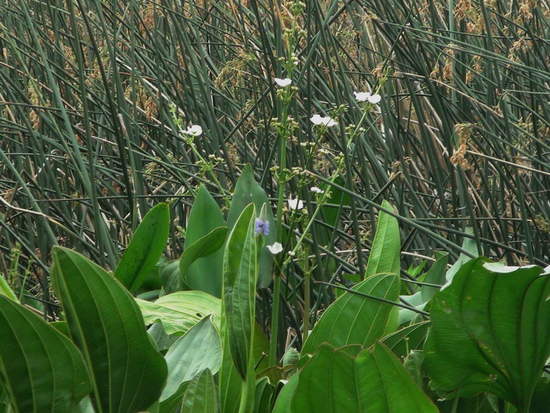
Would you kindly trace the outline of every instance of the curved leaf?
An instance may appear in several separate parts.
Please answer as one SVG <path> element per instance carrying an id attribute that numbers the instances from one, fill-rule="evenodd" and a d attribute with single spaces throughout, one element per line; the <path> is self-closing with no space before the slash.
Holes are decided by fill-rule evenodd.
<path id="1" fill-rule="evenodd" d="M 422 321 L 417 323 L 411 324 L 396 331 L 382 338 L 381 341 L 395 354 L 399 357 L 406 357 L 411 350 L 420 350 L 422 349 L 426 339 L 430 325 L 430 321 Z"/>
<path id="2" fill-rule="evenodd" d="M 16 412 L 27 413 L 72 413 L 79 401 L 91 391 L 91 385 L 82 356 L 75 345 L 66 337 L 60 333 L 35 314 L 4 296 L 0 296 L 0 329 L 1 333 L 0 348 L 0 385 L 5 387 Z"/>
<path id="3" fill-rule="evenodd" d="M 425 364 L 435 389 L 442 392 L 452 392 L 458 396 L 469 396 L 486 390 L 516 405 L 520 411 L 527 411 L 537 382 L 550 353 L 550 279 L 548 275 L 541 276 L 542 269 L 536 266 L 516 268 L 487 263 L 482 257 L 468 262 L 456 273 L 451 284 L 439 292 L 432 300 L 431 314 L 432 326 L 425 349 L 426 357 Z"/>
<path id="4" fill-rule="evenodd" d="M 184 251 L 191 247 L 194 243 L 208 234 L 214 229 L 225 225 L 225 221 L 219 206 L 204 186 L 202 184 L 198 191 L 188 218 L 184 247 Z M 220 297 L 222 286 L 222 274 L 223 250 L 222 249 L 206 257 L 199 258 L 188 267 L 185 277 L 186 284 L 193 290 L 200 290 L 211 294 L 217 297 Z"/>
<path id="5" fill-rule="evenodd" d="M 437 409 L 426 395 L 421 391 L 393 353 L 381 344 L 377 343 L 355 355 L 345 349 L 335 349 L 327 345 L 322 345 L 316 355 L 306 363 L 300 374 L 292 402 L 292 413 L 337 413 L 344 412 L 367 413 L 436 413 Z"/>
<path id="6" fill-rule="evenodd" d="M 326 342 L 338 347 L 350 344 L 359 344 L 365 346 L 369 346 L 384 335 L 391 320 L 390 314 L 396 307 L 390 304 L 374 300 L 367 297 L 350 292 L 346 292 L 331 304 L 323 314 L 304 344 L 302 354 L 314 352 L 322 343 Z M 400 286 L 399 276 L 395 274 L 376 274 L 354 286 L 353 290 L 359 293 L 381 298 L 395 302 L 398 298 Z"/>
<path id="7" fill-rule="evenodd" d="M 180 291 L 161 297 L 154 302 L 136 299 L 145 321 L 147 325 L 154 324 L 157 320 L 161 322 L 167 334 L 176 334 L 181 335 L 185 333 L 202 319 L 207 316 L 212 316 L 212 322 L 219 328 L 221 309 L 221 301 L 220 299 L 202 291 Z"/>
<path id="8" fill-rule="evenodd" d="M 220 249 L 224 244 L 227 233 L 227 227 L 217 227 L 204 236 L 198 239 L 184 250 L 179 262 L 180 273 L 185 279 L 187 270 L 197 259 L 211 255 Z"/>
<path id="9" fill-rule="evenodd" d="M 275 389 L 270 383 L 269 379 L 265 376 L 257 380 L 255 390 L 255 398 L 254 413 L 263 413 L 270 412 L 273 404 L 273 398 Z"/>
<path id="10" fill-rule="evenodd" d="M 226 322 L 225 326 L 229 341 L 230 350 L 236 368 L 243 379 L 247 377 L 253 344 L 253 329 L 255 321 L 255 295 L 257 276 L 257 268 L 256 241 L 254 237 L 254 205 L 250 204 L 242 213 L 230 234 L 226 247 L 224 258 L 223 316 Z"/>
<path id="11" fill-rule="evenodd" d="M 217 397 L 217 391 L 213 376 L 209 369 L 205 369 L 190 382 L 185 391 L 181 404 L 182 412 L 187 413 L 219 413 L 219 403 Z"/>
<path id="12" fill-rule="evenodd" d="M 272 413 L 292 413 L 291 406 L 292 400 L 294 396 L 299 380 L 299 373 L 294 373 L 296 374 L 292 375 L 283 387 L 279 392 Z"/>
<path id="13" fill-rule="evenodd" d="M 194 326 L 183 336 L 178 339 L 170 348 L 165 356 L 165 358 L 168 368 L 168 376 L 166 385 L 161 395 L 160 400 L 161 404 L 183 394 L 183 387 L 185 383 L 190 381 L 202 371 L 208 368 L 214 375 L 219 370 L 221 362 L 221 344 L 219 335 L 215 328 L 212 324 L 209 317 L 206 317 Z"/>
<path id="14" fill-rule="evenodd" d="M 150 210 L 144 217 L 142 221 L 138 226 L 124 254 L 115 271 L 115 275 L 130 292 L 136 293 L 161 256 L 166 244 L 169 234 L 170 217 L 168 204 L 164 203 L 160 203 Z"/>
<path id="15" fill-rule="evenodd" d="M 377 222 L 376 231 L 368 261 L 366 271 L 366 277 L 379 273 L 387 273 L 400 274 L 400 235 L 398 222 L 396 218 L 383 211 L 380 211 Z M 395 210 L 393 206 L 387 201 L 383 201 L 382 207 L 389 210 Z"/>
<path id="16" fill-rule="evenodd" d="M 269 233 L 265 238 L 264 245 L 270 245 L 277 241 L 277 230 L 270 202 L 263 188 L 258 184 L 254 178 L 252 167 L 248 164 L 244 169 L 235 186 L 231 204 L 227 219 L 228 225 L 231 229 L 234 226 L 238 218 L 247 205 L 251 203 L 255 204 L 255 211 L 256 217 L 262 218 L 270 223 L 270 229 Z M 265 246 L 260 250 L 258 285 L 261 288 L 267 288 L 272 280 L 272 274 L 273 256 Z"/>
<path id="17" fill-rule="evenodd" d="M 159 398 L 167 375 L 167 368 L 164 359 L 154 348 L 146 332 L 142 316 L 134 299 L 120 283 L 103 269 L 76 252 L 64 248 L 56 247 L 53 253 L 54 263 L 53 280 L 64 309 L 72 338 L 82 352 L 94 380 L 94 402 L 98 413 L 105 412 L 131 413 L 146 409 Z"/>
<path id="18" fill-rule="evenodd" d="M 2 274 L 0 274 L 0 296 L 5 296 L 13 301 L 18 302 L 19 302 L 18 298 L 15 293 L 9 285 Z"/>
<path id="19" fill-rule="evenodd" d="M 432 265 L 427 273 L 423 276 L 418 278 L 418 281 L 420 281 L 441 286 L 446 282 L 445 277 L 448 259 L 448 252 L 438 252 L 436 255 L 436 262 Z M 428 285 L 422 285 L 418 291 L 411 295 L 404 295 L 400 297 L 401 300 L 409 305 L 414 307 L 419 310 L 423 310 L 431 299 L 439 290 L 439 288 Z M 403 308 L 399 308 L 399 324 L 402 325 L 402 324 L 414 321 L 418 318 L 419 314 L 411 310 Z"/>

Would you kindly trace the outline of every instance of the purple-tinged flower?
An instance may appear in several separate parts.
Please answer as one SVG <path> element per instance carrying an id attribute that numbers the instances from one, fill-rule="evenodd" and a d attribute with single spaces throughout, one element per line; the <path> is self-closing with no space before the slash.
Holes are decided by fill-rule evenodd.
<path id="1" fill-rule="evenodd" d="M 255 223 L 255 233 L 257 234 L 261 234 L 265 236 L 269 236 L 269 221 L 260 219 L 261 218 L 256 218 Z"/>

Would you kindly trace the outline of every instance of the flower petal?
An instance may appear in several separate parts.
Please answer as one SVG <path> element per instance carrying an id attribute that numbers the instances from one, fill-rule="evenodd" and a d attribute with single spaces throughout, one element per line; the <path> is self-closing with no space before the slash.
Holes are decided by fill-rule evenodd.
<path id="1" fill-rule="evenodd" d="M 290 85 L 291 85 L 292 81 L 290 78 L 274 78 L 274 80 L 278 87 L 284 88 Z"/>
<path id="2" fill-rule="evenodd" d="M 283 251 L 282 243 L 276 242 L 275 243 L 271 245 L 267 245 L 267 249 L 269 250 L 271 254 L 275 255 L 278 254 Z"/>

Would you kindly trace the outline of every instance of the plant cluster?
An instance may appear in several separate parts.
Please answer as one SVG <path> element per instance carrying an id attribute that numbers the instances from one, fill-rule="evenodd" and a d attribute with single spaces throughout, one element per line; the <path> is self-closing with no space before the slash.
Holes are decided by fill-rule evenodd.
<path id="1" fill-rule="evenodd" d="M 47 322 L 22 303 L 2 278 L 0 293 L 0 350 L 1 404 L 6 412 L 202 412 L 206 413 L 359 412 L 543 412 L 549 403 L 550 380 L 544 366 L 550 356 L 550 267 L 508 267 L 480 258 L 470 260 L 463 255 L 448 269 L 448 253 L 440 253 L 427 271 L 424 264 L 409 271 L 413 277 L 401 279 L 400 231 L 393 207 L 385 201 L 377 223 L 376 233 L 365 273 L 348 277 L 356 281 L 329 285 L 339 291 L 338 298 L 324 310 L 310 331 L 307 323 L 293 333 L 302 336 L 300 347 L 290 338 L 284 346 L 284 355 L 271 345 L 256 318 L 256 296 L 269 284 L 273 266 L 281 268 L 290 249 L 281 247 L 271 229 L 273 218 L 266 196 L 248 169 L 239 179 L 226 221 L 216 202 L 204 187 L 200 188 L 192 208 L 182 257 L 171 263 L 161 259 L 169 234 L 169 204 L 162 203 L 151 209 L 140 224 L 112 274 L 73 250 L 57 246 L 53 252 L 53 284 L 63 309 L 61 320 Z M 308 257 L 298 253 L 290 255 L 307 269 Z M 414 285 L 411 294 L 403 294 L 407 283 Z"/>
<path id="2" fill-rule="evenodd" d="M 0 412 L 115 412 L 296 413 L 307 412 L 546 412 L 549 401 L 550 157 L 548 110 L 548 13 L 540 2 L 530 0 L 248 1 L 118 0 L 0 0 L 0 391 Z"/>

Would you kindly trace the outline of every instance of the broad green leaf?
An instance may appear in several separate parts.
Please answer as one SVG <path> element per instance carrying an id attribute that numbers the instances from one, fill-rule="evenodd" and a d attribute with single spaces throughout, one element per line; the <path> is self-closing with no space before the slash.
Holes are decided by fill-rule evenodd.
<path id="1" fill-rule="evenodd" d="M 415 384 L 410 376 L 393 353 L 382 344 L 377 343 L 354 356 L 344 348 L 335 349 L 328 345 L 322 345 L 319 350 L 305 365 L 301 372 L 292 402 L 292 413 L 338 413 L 343 412 L 366 413 L 436 413 L 437 409 L 430 400 Z"/>
<path id="2" fill-rule="evenodd" d="M 471 257 L 463 253 L 461 253 L 458 258 L 449 269 L 446 274 L 446 279 L 447 283 L 450 283 L 457 272 L 465 263 L 471 260 Z M 470 253 L 474 257 L 479 257 L 476 241 L 474 238 L 464 237 L 462 245 L 462 249 Z M 473 233 L 473 227 L 465 227 L 465 233 L 472 235 Z"/>
<path id="3" fill-rule="evenodd" d="M 170 347 L 180 336 L 175 334 L 171 335 L 168 335 L 165 330 L 161 321 L 155 321 L 147 330 L 147 332 L 151 338 L 153 343 L 158 352 L 163 352 L 167 351 Z"/>
<path id="4" fill-rule="evenodd" d="M 223 346 L 227 351 L 224 351 L 222 365 L 219 375 L 219 382 L 222 410 L 225 413 L 230 413 L 237 412 L 239 408 L 241 394 L 242 380 L 233 362 L 231 354 L 229 350 L 229 344 L 227 334 Z M 268 341 L 264 333 L 258 323 L 255 323 L 253 346 L 252 350 L 254 358 L 253 361 L 256 371 L 256 375 L 262 374 L 268 366 L 267 364 Z"/>
<path id="5" fill-rule="evenodd" d="M 447 271 L 448 253 L 444 252 L 445 253 L 437 253 L 437 258 L 435 263 L 431 267 L 424 277 L 419 277 L 419 280 L 427 283 L 442 286 L 445 282 L 445 275 Z M 419 310 L 424 310 L 427 304 L 439 289 L 438 288 L 426 285 L 422 285 L 418 291 L 411 295 L 405 295 L 400 297 L 401 300 L 411 306 Z M 399 324 L 401 325 L 416 320 L 420 314 L 409 309 L 401 308 L 399 310 Z"/>
<path id="6" fill-rule="evenodd" d="M 377 222 L 376 231 L 368 261 L 366 271 L 366 277 L 379 273 L 383 273 L 400 274 L 400 238 L 399 227 L 397 219 L 387 213 L 380 211 Z M 394 207 L 388 201 L 383 201 L 381 206 L 385 209 L 395 211 Z"/>
<path id="7" fill-rule="evenodd" d="M 395 306 L 388 303 L 375 300 L 359 294 L 364 294 L 396 302 L 400 289 L 399 276 L 395 274 L 376 274 L 357 284 L 353 288 L 358 294 L 347 292 L 343 294 L 326 309 L 303 345 L 302 354 L 313 353 L 322 343 L 326 342 L 338 347 L 350 344 L 359 344 L 365 346 L 369 346 L 382 337 L 388 329 L 388 324 L 391 320 L 390 314 Z"/>
<path id="8" fill-rule="evenodd" d="M 198 191 L 188 219 L 184 247 L 184 251 L 216 228 L 224 226 L 225 222 L 221 210 L 216 202 L 204 186 L 202 184 Z M 191 289 L 203 291 L 220 298 L 222 286 L 222 275 L 223 249 L 219 249 L 218 251 L 206 257 L 199 258 L 188 267 L 185 277 L 185 282 Z"/>
<path id="9" fill-rule="evenodd" d="M 221 363 L 221 344 L 219 336 L 209 317 L 206 317 L 194 326 L 183 336 L 178 339 L 170 348 L 165 356 L 165 358 L 168 368 L 168 376 L 166 385 L 161 395 L 160 400 L 161 404 L 183 394 L 183 387 L 185 383 L 190 381 L 202 371 L 208 368 L 214 375 L 219 370 Z"/>
<path id="10" fill-rule="evenodd" d="M 164 359 L 154 348 L 145 330 L 143 318 L 138 307 L 133 298 L 120 282 L 104 270 L 78 253 L 64 248 L 56 247 L 53 253 L 54 264 L 53 277 L 58 296 L 62 302 L 72 338 L 82 352 L 94 382 L 94 403 L 98 413 L 105 412 L 131 413 L 144 410 L 157 400 L 160 395 L 167 376 L 167 368 Z"/>
<path id="11" fill-rule="evenodd" d="M 222 318 L 222 337 L 223 341 L 222 352 L 222 365 L 219 374 L 219 387 L 221 410 L 224 413 L 237 413 L 239 410 L 241 394 L 242 382 L 243 381 L 235 366 L 230 349 L 229 338 L 227 334 L 223 332 L 227 330 L 224 324 L 224 320 Z"/>
<path id="12" fill-rule="evenodd" d="M 115 271 L 115 275 L 128 290 L 132 293 L 136 293 L 156 264 L 165 248 L 169 233 L 170 217 L 168 204 L 164 203 L 160 203 L 149 211 L 145 216 L 137 228 L 128 247 L 125 252 Z"/>
<path id="13" fill-rule="evenodd" d="M 200 238 L 186 248 L 180 258 L 179 265 L 181 275 L 185 278 L 188 268 L 198 259 L 202 257 L 206 257 L 218 251 L 224 244 L 227 233 L 227 227 L 219 227 L 214 229 L 204 236 Z"/>
<path id="14" fill-rule="evenodd" d="M 277 241 L 277 227 L 269 200 L 265 192 L 259 184 L 255 181 L 253 171 L 248 164 L 244 169 L 236 184 L 227 220 L 229 228 L 232 228 L 245 207 L 251 203 L 255 204 L 255 210 L 256 216 L 270 223 L 270 229 L 269 233 L 265 238 L 264 247 L 260 250 L 258 285 L 261 288 L 267 288 L 272 280 L 272 274 L 273 256 L 266 247 L 265 245 L 270 245 Z"/>
<path id="15" fill-rule="evenodd" d="M 18 302 L 20 302 L 19 301 L 16 295 L 12 289 L 7 282 L 2 274 L 0 274 L 0 296 L 5 296 L 13 301 Z"/>
<path id="16" fill-rule="evenodd" d="M 257 266 L 256 243 L 254 231 L 254 205 L 250 204 L 242 213 L 230 233 L 225 252 L 224 259 L 223 314 L 225 321 L 225 332 L 229 339 L 229 348 L 236 368 L 242 378 L 246 379 L 253 346 L 253 331 L 255 320 L 255 297 L 257 274 Z"/>
<path id="17" fill-rule="evenodd" d="M 292 413 L 291 406 L 292 400 L 294 396 L 299 380 L 299 373 L 295 373 L 297 374 L 292 375 L 280 391 L 277 397 L 272 413 Z"/>
<path id="18" fill-rule="evenodd" d="M 61 333 L 65 336 L 69 338 L 70 338 L 70 334 L 69 327 L 66 321 L 55 321 L 48 324 L 53 327 L 54 327 L 57 331 Z"/>
<path id="19" fill-rule="evenodd" d="M 17 303 L 0 295 L 0 386 L 5 388 L 14 408 L 14 412 L 27 413 L 72 413 L 81 399 L 91 391 L 91 385 L 82 356 L 75 345 L 66 337 L 48 324 L 38 316 Z"/>
<path id="20" fill-rule="evenodd" d="M 533 396 L 530 413 L 547 413 L 548 407 L 550 404 L 550 377 L 546 376 L 548 377 L 543 377 L 538 383 Z"/>
<path id="21" fill-rule="evenodd" d="M 490 392 L 516 405 L 520 411 L 527 412 L 535 387 L 550 353 L 550 276 L 541 274 L 541 267 L 505 267 L 501 265 L 487 263 L 486 259 L 480 258 L 468 262 L 460 268 L 449 285 L 440 291 L 432 300 L 431 309 L 432 326 L 425 348 L 426 359 L 425 364 L 435 390 L 451 393 L 455 396 L 470 396 L 480 392 Z"/>
<path id="22" fill-rule="evenodd" d="M 185 333 L 202 319 L 207 316 L 212 316 L 212 321 L 219 329 L 219 324 L 221 309 L 221 301 L 220 299 L 202 291 L 179 291 L 159 298 L 154 302 L 137 299 L 136 300 L 143 315 L 146 325 L 151 325 L 157 321 L 161 322 L 167 334 L 174 334 L 181 335 Z"/>
<path id="23" fill-rule="evenodd" d="M 181 413 L 219 413 L 219 403 L 217 397 L 218 394 L 212 373 L 207 369 L 205 369 L 192 380 L 188 385 L 184 394 L 181 405 Z"/>
<path id="24" fill-rule="evenodd" d="M 255 403 L 253 413 L 262 413 L 271 412 L 272 402 L 272 397 L 273 399 L 275 389 L 270 383 L 268 377 L 262 377 L 256 381 L 255 392 Z"/>
<path id="25" fill-rule="evenodd" d="M 220 399 L 223 413 L 236 413 L 240 408 L 252 409 L 254 401 L 254 386 L 255 382 L 254 367 L 255 362 L 253 353 L 256 346 L 255 336 L 253 332 L 255 316 L 255 288 L 257 276 L 257 266 L 256 241 L 254 235 L 254 205 L 250 204 L 242 213 L 230 234 L 225 248 L 224 266 L 223 313 L 221 328 L 223 340 L 223 357 L 219 380 L 220 386 Z M 241 401 L 242 387 L 246 386 L 247 399 Z"/>
<path id="26" fill-rule="evenodd" d="M 161 282 L 162 286 L 162 290 L 164 295 L 183 290 L 187 290 L 190 288 L 184 284 L 183 277 L 180 271 L 180 259 L 170 261 L 166 261 L 159 263 L 159 275 Z"/>
<path id="27" fill-rule="evenodd" d="M 445 282 L 445 275 L 447 267 L 448 261 L 448 252 L 436 252 L 436 259 L 435 263 L 431 266 L 429 270 L 425 276 L 419 277 L 419 280 L 426 283 L 438 285 L 442 287 Z M 423 301 L 428 302 L 438 292 L 440 288 L 423 285 L 420 289 L 421 294 Z"/>
<path id="28" fill-rule="evenodd" d="M 411 324 L 396 331 L 384 337 L 381 341 L 399 357 L 404 357 L 408 355 L 411 350 L 419 350 L 423 348 L 426 339 L 430 324 L 429 320 Z"/>
<path id="29" fill-rule="evenodd" d="M 227 219 L 228 227 L 233 228 L 242 213 L 249 204 L 253 203 L 256 210 L 256 214 L 259 214 L 263 205 L 269 201 L 265 192 L 259 184 L 255 181 L 252 169 L 250 165 L 246 165 L 235 186 L 231 204 Z M 270 231 L 274 231 L 275 229 L 273 225 L 270 226 Z"/>

